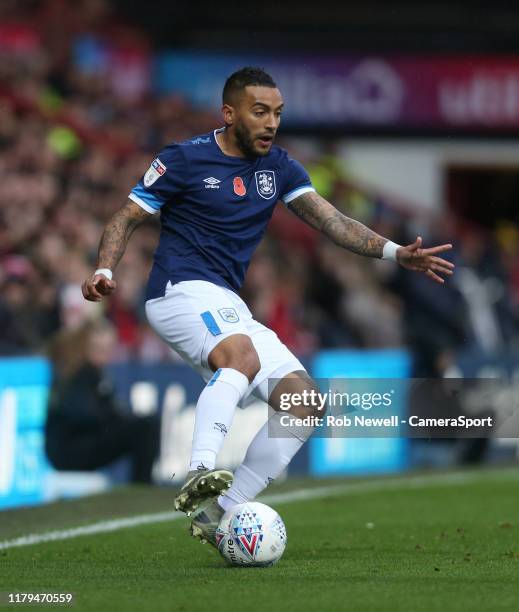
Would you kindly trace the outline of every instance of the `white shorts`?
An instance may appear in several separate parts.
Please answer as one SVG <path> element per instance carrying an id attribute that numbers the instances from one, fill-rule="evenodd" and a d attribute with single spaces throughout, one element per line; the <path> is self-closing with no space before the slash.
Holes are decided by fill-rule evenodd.
<path id="1" fill-rule="evenodd" d="M 274 332 L 255 320 L 243 300 L 233 291 L 203 280 L 181 281 L 174 285 L 168 283 L 165 296 L 149 300 L 145 304 L 147 318 L 151 326 L 166 343 L 173 349 L 208 382 L 213 374 L 208 365 L 208 357 L 212 350 L 224 339 L 234 334 L 243 334 L 250 337 L 259 357 L 261 368 L 249 387 L 247 392 L 241 403 L 243 404 L 251 394 L 264 401 L 268 400 L 268 378 L 282 378 L 290 372 L 305 369 L 301 363 L 279 339 Z"/>

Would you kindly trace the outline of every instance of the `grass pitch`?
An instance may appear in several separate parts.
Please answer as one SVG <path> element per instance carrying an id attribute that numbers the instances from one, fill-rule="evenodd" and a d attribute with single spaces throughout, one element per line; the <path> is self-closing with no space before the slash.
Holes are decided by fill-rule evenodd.
<path id="1" fill-rule="evenodd" d="M 262 569 L 228 568 L 216 552 L 187 536 L 187 518 L 137 526 L 116 531 L 21 547 L 5 547 L 5 543 L 23 535 L 92 524 L 100 520 L 170 510 L 173 498 L 172 490 L 131 487 L 83 500 L 56 503 L 46 507 L 0 512 L 0 593 L 19 592 L 74 592 L 76 610 L 225 611 L 374 611 L 491 611 L 519 609 L 519 470 L 512 469 L 356 481 L 293 481 L 270 492 L 278 495 L 278 501 L 265 500 L 279 511 L 287 526 L 288 547 L 277 567 Z M 288 489 L 306 491 L 297 500 Z"/>

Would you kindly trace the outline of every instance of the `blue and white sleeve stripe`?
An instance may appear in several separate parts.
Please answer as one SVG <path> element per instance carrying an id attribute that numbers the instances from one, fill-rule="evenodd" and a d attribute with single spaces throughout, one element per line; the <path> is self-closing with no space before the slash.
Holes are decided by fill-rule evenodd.
<path id="1" fill-rule="evenodd" d="M 153 214 L 157 213 L 165 202 L 153 194 L 146 190 L 138 183 L 131 191 L 128 197 L 137 204 L 149 213 Z"/>
<path id="2" fill-rule="evenodd" d="M 287 204 L 304 193 L 313 192 L 315 191 L 314 187 L 310 184 L 306 184 L 308 185 L 303 185 L 298 187 L 283 195 L 281 198 L 284 203 Z"/>

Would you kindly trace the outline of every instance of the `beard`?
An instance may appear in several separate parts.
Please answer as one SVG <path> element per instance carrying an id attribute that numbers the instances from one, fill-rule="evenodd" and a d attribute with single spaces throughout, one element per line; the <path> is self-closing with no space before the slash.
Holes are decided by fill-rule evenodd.
<path id="1" fill-rule="evenodd" d="M 250 132 L 241 124 L 235 124 L 235 134 L 237 143 L 239 147 L 246 157 L 251 157 L 266 156 L 270 151 L 270 149 L 266 151 L 259 150 L 255 148 L 253 139 Z"/>

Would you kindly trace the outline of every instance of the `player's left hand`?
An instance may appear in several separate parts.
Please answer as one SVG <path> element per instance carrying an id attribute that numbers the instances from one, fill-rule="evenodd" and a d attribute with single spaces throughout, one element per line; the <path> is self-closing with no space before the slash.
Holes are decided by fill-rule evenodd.
<path id="1" fill-rule="evenodd" d="M 419 235 L 414 243 L 397 249 L 396 254 L 397 262 L 403 267 L 409 270 L 418 271 L 424 273 L 433 280 L 441 284 L 445 282 L 441 275 L 447 276 L 451 276 L 455 267 L 454 264 L 436 255 L 452 249 L 452 244 L 445 244 L 425 249 L 422 248 L 422 239 Z"/>

